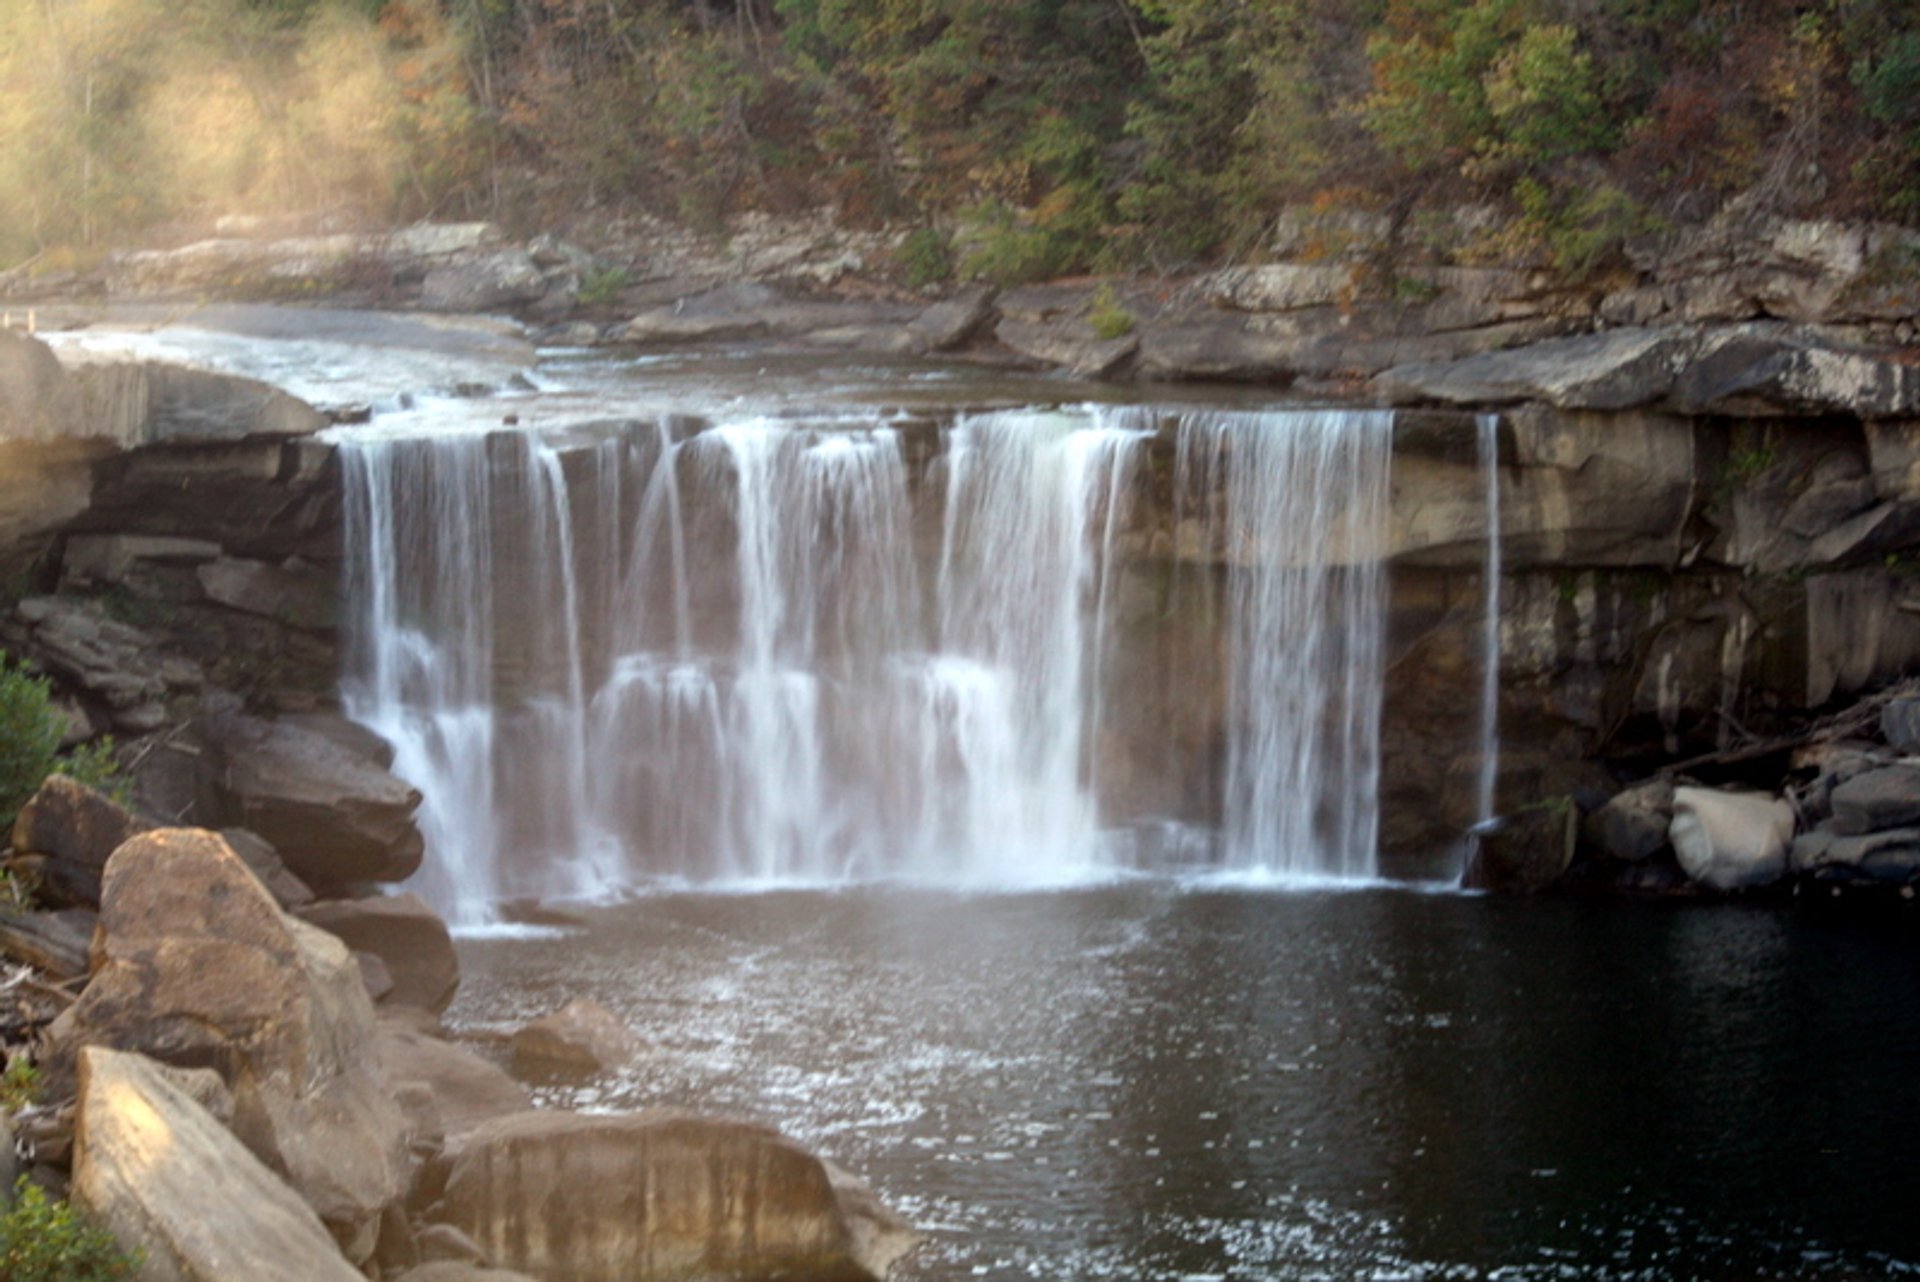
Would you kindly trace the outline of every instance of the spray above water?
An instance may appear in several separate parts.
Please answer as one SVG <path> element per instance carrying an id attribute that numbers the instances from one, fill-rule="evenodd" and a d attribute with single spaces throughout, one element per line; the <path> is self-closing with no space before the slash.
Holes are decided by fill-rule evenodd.
<path id="1" fill-rule="evenodd" d="M 349 589 L 356 621 L 345 693 L 349 712 L 397 745 L 396 771 L 420 787 L 431 859 L 418 887 L 460 925 L 484 924 L 505 899 L 606 896 L 656 878 L 767 884 L 899 877 L 975 885 L 1063 884 L 1127 867 L 1127 844 L 1102 826 L 1101 741 L 1124 637 L 1115 611 L 1157 417 L 1144 411 L 1083 408 L 965 415 L 936 437 L 869 419 L 617 422 L 543 434 L 341 439 L 349 497 Z M 1381 563 L 1390 415 L 1291 412 L 1183 415 L 1177 435 L 1180 485 L 1205 496 L 1207 522 L 1229 566 L 1223 590 L 1229 677 L 1223 861 L 1233 870 L 1356 879 L 1374 874 L 1383 585 Z"/>

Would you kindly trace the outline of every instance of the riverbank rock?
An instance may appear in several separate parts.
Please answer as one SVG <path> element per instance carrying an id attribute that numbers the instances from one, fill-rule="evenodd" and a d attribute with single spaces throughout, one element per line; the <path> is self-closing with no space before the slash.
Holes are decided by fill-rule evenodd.
<path id="1" fill-rule="evenodd" d="M 161 829 L 129 839 L 109 861 L 104 878 L 94 977 L 77 1002 L 53 1024 L 49 1040 L 63 1058 L 92 1045 L 137 1051 L 171 1064 L 216 1067 L 235 1097 L 234 1134 L 304 1198 L 355 1261 L 371 1254 L 381 1213 L 401 1197 L 406 1179 L 405 1126 L 371 1053 L 375 1018 L 349 951 L 337 938 L 282 914 L 267 891 L 217 835 L 201 830 Z"/>
<path id="2" fill-rule="evenodd" d="M 63 774 L 50 775 L 19 812 L 12 833 L 12 847 L 17 854 L 40 857 L 37 869 L 45 890 L 62 903 L 98 906 L 103 870 L 114 851 L 129 838 L 151 827 L 99 792 Z"/>
<path id="3" fill-rule="evenodd" d="M 225 821 L 257 833 L 273 845 L 292 873 L 317 890 L 343 889 L 363 882 L 401 882 L 419 868 L 424 842 L 412 818 L 421 794 L 369 759 L 353 753 L 336 740 L 285 722 L 266 721 L 240 714 L 226 714 L 207 719 L 206 732 L 217 752 L 217 808 Z"/>
<path id="4" fill-rule="evenodd" d="M 1547 889 L 1571 867 L 1579 821 L 1578 809 L 1569 797 L 1552 797 L 1500 817 L 1495 827 L 1479 835 L 1464 881 L 1467 887 L 1506 893 L 1532 894 Z"/>
<path id="5" fill-rule="evenodd" d="M 391 1093 L 408 1117 L 409 1128 L 416 1141 L 432 1145 L 463 1135 L 488 1120 L 532 1109 L 533 1099 L 529 1090 L 496 1065 L 468 1049 L 431 1034 L 404 1019 L 382 1015 L 378 1025 L 377 1050 Z"/>
<path id="6" fill-rule="evenodd" d="M 777 1276 L 881 1279 L 910 1245 L 911 1232 L 885 1211 L 889 1226 L 856 1231 L 850 1219 L 875 1215 L 878 1204 L 842 1198 L 824 1164 L 775 1130 L 663 1111 L 608 1117 L 537 1111 L 497 1120 L 479 1127 L 453 1150 L 444 1197 L 444 1218 L 470 1235 L 504 1267 L 577 1282 L 647 1282 L 692 1276 Z M 881 1248 L 863 1257 L 862 1243 Z"/>
<path id="7" fill-rule="evenodd" d="M 1835 786 L 1831 792 L 1832 830 L 1839 835 L 1852 836 L 1920 824 L 1920 764 L 1896 763 L 1865 771 Z"/>
<path id="8" fill-rule="evenodd" d="M 1615 795 L 1586 818 L 1583 825 L 1583 834 L 1590 844 L 1611 858 L 1627 862 L 1642 862 L 1669 847 L 1675 788 L 1669 779 L 1654 779 L 1630 787 Z"/>
<path id="9" fill-rule="evenodd" d="M 198 1103 L 180 1090 L 147 1057 L 91 1046 L 80 1051 L 72 1199 L 125 1248 L 144 1253 L 138 1275 L 145 1282 L 233 1282 L 237 1279 L 299 1279 L 303 1282 L 365 1282 L 345 1260 L 314 1211 Z"/>
<path id="10" fill-rule="evenodd" d="M 1766 794 L 1724 792 L 1712 789 L 1682 786 L 1674 789 L 1673 816 L 1669 833 L 1679 864 L 1691 880 L 1715 890 L 1738 890 L 1770 884 L 1785 875 L 1794 825 L 1793 811 L 1786 802 Z"/>
<path id="11" fill-rule="evenodd" d="M 0 956 L 34 967 L 56 982 L 75 979 L 86 975 L 90 968 L 90 946 L 98 915 L 85 908 L 70 908 L 54 911 L 14 912 L 0 908 Z"/>
<path id="12" fill-rule="evenodd" d="M 154 634 L 110 616 L 101 604 L 72 596 L 34 596 L 17 602 L 10 630 L 17 630 L 14 648 L 32 655 L 49 674 L 95 701 L 115 730 L 138 733 L 155 730 L 169 721 L 171 705 L 204 689 L 205 675 L 199 664 L 168 647 Z"/>
<path id="13" fill-rule="evenodd" d="M 535 1073 L 590 1073 L 620 1068 L 634 1061 L 647 1050 L 645 1042 L 611 1010 L 589 999 L 575 998 L 559 1010 L 525 1025 L 515 1034 L 512 1044 L 516 1068 Z"/>
<path id="14" fill-rule="evenodd" d="M 296 914 L 303 920 L 339 937 L 353 950 L 379 958 L 393 984 L 387 999 L 396 1004 L 417 1006 L 439 1014 L 451 1003 L 459 982 L 458 960 L 446 924 L 415 894 L 405 893 L 364 899 L 327 901 L 310 905 Z"/>

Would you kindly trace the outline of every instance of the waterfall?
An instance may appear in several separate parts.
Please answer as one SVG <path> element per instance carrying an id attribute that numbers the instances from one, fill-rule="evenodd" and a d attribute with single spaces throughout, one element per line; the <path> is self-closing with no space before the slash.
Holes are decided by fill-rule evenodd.
<path id="1" fill-rule="evenodd" d="M 1201 495 L 1213 551 L 1227 563 L 1228 732 L 1223 805 L 1224 864 L 1232 870 L 1290 877 L 1367 878 L 1377 873 L 1379 734 L 1385 619 L 1385 542 L 1392 415 L 1386 412 L 1304 411 L 1277 413 L 1201 413 L 1184 419 L 1179 438 L 1179 492 Z"/>
<path id="2" fill-rule="evenodd" d="M 881 422 L 744 418 L 715 425 L 619 423 L 541 434 L 343 439 L 352 634 L 344 692 L 347 711 L 397 745 L 396 772 L 420 786 L 430 859 L 417 887 L 461 925 L 483 924 L 503 899 L 602 895 L 653 877 L 772 882 L 899 876 L 999 883 L 1056 882 L 1102 868 L 1094 756 L 1117 544 L 1125 529 L 1145 433 L 1098 410 L 980 413 L 953 424 L 925 477 L 910 477 L 899 431 Z M 915 519 L 915 492 L 939 488 L 938 522 Z M 939 551 L 923 565 L 915 550 L 931 533 Z"/>
<path id="3" fill-rule="evenodd" d="M 1486 554 L 1483 570 L 1483 606 L 1480 655 L 1481 683 L 1479 702 L 1479 753 L 1474 832 L 1485 832 L 1495 822 L 1495 793 L 1499 764 L 1498 710 L 1501 646 L 1500 626 L 1501 550 L 1501 519 L 1498 448 L 1499 415 L 1482 413 L 1477 420 L 1478 459 L 1482 473 L 1486 530 Z"/>

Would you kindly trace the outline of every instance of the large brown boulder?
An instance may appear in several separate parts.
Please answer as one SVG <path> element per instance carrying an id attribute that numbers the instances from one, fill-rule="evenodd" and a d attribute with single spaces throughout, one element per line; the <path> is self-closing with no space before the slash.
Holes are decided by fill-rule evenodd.
<path id="1" fill-rule="evenodd" d="M 340 888 L 368 882 L 398 882 L 412 875 L 420 865 L 424 841 L 412 818 L 421 794 L 368 758 L 354 752 L 337 740 L 296 725 L 229 713 L 209 719 L 205 728 L 218 757 L 218 807 L 229 822 L 249 829 L 272 843 L 294 875 L 315 888 Z"/>
<path id="2" fill-rule="evenodd" d="M 80 1055 L 80 1086 L 75 1124 L 73 1200 L 111 1233 L 122 1247 L 143 1253 L 138 1276 L 145 1282 L 231 1282 L 235 1279 L 284 1279 L 290 1282 L 364 1282 L 345 1260 L 312 1209 L 200 1105 L 174 1085 L 154 1062 L 139 1055 L 88 1046 Z"/>
<path id="3" fill-rule="evenodd" d="M 444 1196 L 444 1218 L 475 1238 L 503 1267 L 574 1282 L 639 1282 L 695 1276 L 774 1276 L 823 1279 L 879 1279 L 913 1244 L 912 1230 L 872 1202 L 842 1196 L 822 1161 L 767 1127 L 667 1112 L 604 1116 L 534 1111 L 485 1123 L 454 1148 Z"/>
<path id="4" fill-rule="evenodd" d="M 516 1067 L 525 1073 L 588 1073 L 621 1068 L 638 1058 L 647 1049 L 644 1041 L 610 1009 L 589 999 L 576 998 L 560 1009 L 527 1024 L 515 1034 L 512 1045 Z"/>
<path id="5" fill-rule="evenodd" d="M 12 834 L 13 848 L 18 854 L 43 856 L 38 869 L 44 885 L 54 898 L 63 903 L 97 905 L 100 896 L 102 871 L 113 852 L 128 839 L 150 827 L 101 793 L 65 775 L 56 774 L 49 777 L 17 815 Z"/>
<path id="6" fill-rule="evenodd" d="M 465 1134 L 491 1119 L 532 1109 L 532 1094 L 502 1069 L 471 1051 L 412 1026 L 404 1019 L 381 1018 L 376 1046 L 390 1091 L 409 1116 L 409 1129 L 417 1139 L 429 1144 Z"/>
<path id="7" fill-rule="evenodd" d="M 385 1001 L 420 1007 L 437 1013 L 445 1010 L 452 1000 L 459 982 L 458 961 L 447 926 L 416 894 L 408 893 L 363 899 L 324 901 L 299 910 L 300 918 L 341 938 L 352 950 L 377 956 L 394 984 Z"/>
<path id="8" fill-rule="evenodd" d="M 109 861 L 104 878 L 94 978 L 80 998 L 50 1029 L 57 1062 L 90 1045 L 137 1051 L 173 1065 L 216 1068 L 234 1094 L 233 1133 L 305 1199 L 356 1261 L 371 1252 L 381 1211 L 401 1198 L 407 1177 L 405 1119 L 388 1094 L 374 1050 L 375 1018 L 350 952 L 338 938 L 284 915 L 258 880 L 217 834 L 200 830 L 161 829 L 129 839 Z"/>

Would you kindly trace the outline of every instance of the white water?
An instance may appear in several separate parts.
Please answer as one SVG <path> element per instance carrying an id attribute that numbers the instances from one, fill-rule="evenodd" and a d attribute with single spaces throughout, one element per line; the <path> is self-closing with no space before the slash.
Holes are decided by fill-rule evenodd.
<path id="1" fill-rule="evenodd" d="M 342 441 L 350 492 L 350 597 L 360 610 L 346 690 L 349 712 L 401 746 L 396 768 L 429 798 L 421 818 L 435 856 L 419 888 L 463 925 L 483 924 L 502 899 L 604 895 L 656 876 L 784 884 L 888 876 L 1017 885 L 1078 880 L 1103 867 L 1088 736 L 1097 718 L 1112 564 L 1143 436 L 1095 411 L 1024 411 L 966 417 L 948 431 L 938 463 L 940 552 L 923 575 L 901 437 L 886 425 L 742 418 L 678 439 L 666 426 L 626 424 L 549 439 L 526 433 Z"/>
<path id="2" fill-rule="evenodd" d="M 1499 415 L 1483 414 L 1477 418 L 1479 460 L 1483 478 L 1487 548 L 1483 572 L 1483 614 L 1480 663 L 1481 683 L 1479 706 L 1479 767 L 1476 790 L 1475 832 L 1485 832 L 1495 822 L 1495 791 L 1499 766 L 1498 712 L 1501 646 L 1500 623 L 1500 597 L 1502 566 L 1498 444 Z"/>
<path id="3" fill-rule="evenodd" d="M 1214 547 L 1231 565 L 1228 592 L 1229 724 L 1224 801 L 1224 864 L 1231 870 L 1295 878 L 1365 879 L 1377 875 L 1379 737 L 1385 619 L 1385 544 L 1392 414 L 1383 412 L 1320 411 L 1285 414 L 1207 413 L 1186 418 L 1179 438 L 1181 489 L 1224 496 L 1223 509 L 1207 513 Z"/>

